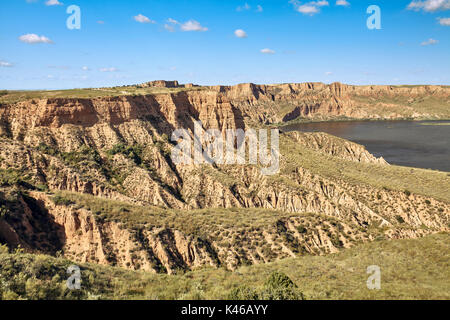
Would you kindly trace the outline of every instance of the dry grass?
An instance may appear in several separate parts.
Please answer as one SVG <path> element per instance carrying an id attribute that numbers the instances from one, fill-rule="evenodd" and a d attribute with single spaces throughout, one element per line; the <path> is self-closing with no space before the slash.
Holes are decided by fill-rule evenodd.
<path id="1" fill-rule="evenodd" d="M 57 98 L 90 98 L 111 97 L 120 96 L 139 95 L 158 94 L 175 93 L 184 91 L 203 90 L 201 87 L 187 88 L 140 88 L 132 86 L 125 87 L 99 88 L 74 89 L 65 90 L 17 91 L 7 91 L 0 95 L 0 103 L 5 103 L 7 104 L 34 99 Z"/>
<path id="2" fill-rule="evenodd" d="M 242 267 L 233 272 L 222 269 L 205 268 L 178 275 L 152 274 L 143 272 L 129 271 L 117 268 L 90 264 L 82 265 L 82 290 L 76 295 L 69 295 L 58 297 L 73 299 L 78 297 L 85 299 L 96 295 L 102 299 L 226 299 L 233 289 L 244 286 L 253 289 L 260 288 L 273 271 L 282 272 L 289 276 L 308 299 L 450 299 L 450 234 L 437 234 L 420 239 L 408 240 L 380 241 L 361 245 L 333 255 L 321 256 L 305 256 L 267 264 Z M 41 285 L 42 295 L 46 293 L 46 286 L 63 286 L 66 277 L 65 272 L 71 262 L 61 258 L 17 253 L 8 255 L 0 252 L 0 280 L 4 285 L 25 283 L 30 278 Z M 378 265 L 381 269 L 381 290 L 369 290 L 365 284 L 369 275 L 365 272 L 370 265 Z M 4 291 L 4 297 L 28 297 L 25 286 L 15 285 L 19 295 Z"/>

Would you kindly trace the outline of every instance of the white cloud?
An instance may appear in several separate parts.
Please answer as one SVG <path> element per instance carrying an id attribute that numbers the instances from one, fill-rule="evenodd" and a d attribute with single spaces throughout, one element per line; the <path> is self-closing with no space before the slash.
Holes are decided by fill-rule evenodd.
<path id="1" fill-rule="evenodd" d="M 53 43 L 50 39 L 44 36 L 39 36 L 35 34 L 27 34 L 19 37 L 19 40 L 23 42 L 31 44 L 44 43 Z"/>
<path id="2" fill-rule="evenodd" d="M 180 30 L 186 32 L 192 31 L 203 32 L 208 31 L 208 28 L 202 26 L 199 22 L 194 20 L 190 20 L 184 23 L 181 23 L 175 19 L 169 18 L 164 26 L 165 29 L 170 32 L 175 32 L 176 30 L 176 26 L 179 26 Z"/>
<path id="3" fill-rule="evenodd" d="M 98 21 L 97 22 L 97 23 L 102 25 L 106 23 L 105 22 L 101 20 L 100 20 Z"/>
<path id="4" fill-rule="evenodd" d="M 310 5 L 304 4 L 306 5 L 302 5 L 296 10 L 304 14 L 313 15 L 319 12 L 320 11 L 317 7 Z"/>
<path id="5" fill-rule="evenodd" d="M 171 18 L 170 17 L 167 21 L 172 24 L 181 24 L 176 20 Z"/>
<path id="6" fill-rule="evenodd" d="M 46 6 L 52 6 L 59 5 L 63 5 L 63 3 L 62 3 L 57 0 L 49 0 L 45 2 Z"/>
<path id="7" fill-rule="evenodd" d="M 261 53 L 266 54 L 275 54 L 275 51 L 267 48 L 264 49 L 263 50 L 262 48 Z"/>
<path id="8" fill-rule="evenodd" d="M 350 3 L 348 1 L 344 0 L 337 0 L 336 3 L 337 6 L 346 6 L 344 7 L 350 6 Z"/>
<path id="9" fill-rule="evenodd" d="M 117 72 L 118 70 L 116 68 L 112 67 L 108 68 L 102 68 L 101 67 L 100 72 Z"/>
<path id="10" fill-rule="evenodd" d="M 413 1 L 408 5 L 407 9 L 410 10 L 418 11 L 422 10 L 428 12 L 433 12 L 443 10 L 450 10 L 450 0 L 427 0 L 423 1 Z"/>
<path id="11" fill-rule="evenodd" d="M 134 16 L 134 20 L 140 23 L 150 23 L 155 24 L 156 22 L 141 14 L 140 14 L 136 16 Z"/>
<path id="12" fill-rule="evenodd" d="M 325 72 L 325 75 L 329 76 L 334 74 L 332 73 L 334 72 Z"/>
<path id="13" fill-rule="evenodd" d="M 439 22 L 440 25 L 445 26 L 450 26 L 450 18 L 437 18 Z"/>
<path id="14" fill-rule="evenodd" d="M 251 6 L 247 3 L 246 3 L 242 6 L 238 6 L 236 10 L 240 12 L 240 11 L 244 11 L 252 9 L 251 8 Z"/>
<path id="15" fill-rule="evenodd" d="M 175 32 L 175 27 L 173 25 L 165 24 L 164 27 L 167 31 L 171 32 Z"/>
<path id="16" fill-rule="evenodd" d="M 81 69 L 84 71 L 88 71 L 91 69 L 89 67 L 85 66 L 84 65 Z"/>
<path id="17" fill-rule="evenodd" d="M 186 32 L 193 31 L 203 32 L 208 31 L 208 28 L 204 27 L 202 27 L 200 23 L 194 20 L 191 20 L 181 24 L 181 30 Z"/>
<path id="18" fill-rule="evenodd" d="M 167 21 L 168 23 L 165 24 L 164 27 L 167 31 L 171 32 L 175 32 L 175 25 L 179 25 L 180 23 L 178 21 L 171 18 L 168 18 Z"/>
<path id="19" fill-rule="evenodd" d="M 257 7 L 256 11 L 259 12 L 263 12 L 263 7 L 261 5 L 257 5 Z"/>
<path id="20" fill-rule="evenodd" d="M 0 60 L 0 67 L 11 67 L 13 66 L 12 63 L 5 61 Z"/>
<path id="21" fill-rule="evenodd" d="M 431 38 L 430 39 L 421 43 L 422 46 L 435 45 L 439 43 L 439 41 Z"/>
<path id="22" fill-rule="evenodd" d="M 240 29 L 239 29 L 234 32 L 234 33 L 236 37 L 241 38 L 247 38 L 247 34 L 244 30 Z"/>
<path id="23" fill-rule="evenodd" d="M 324 0 L 314 1 L 309 2 L 304 4 L 297 0 L 291 0 L 290 3 L 294 5 L 295 10 L 303 14 L 307 15 L 311 15 L 311 16 L 320 12 L 320 8 L 325 6 L 329 6 L 329 2 Z"/>

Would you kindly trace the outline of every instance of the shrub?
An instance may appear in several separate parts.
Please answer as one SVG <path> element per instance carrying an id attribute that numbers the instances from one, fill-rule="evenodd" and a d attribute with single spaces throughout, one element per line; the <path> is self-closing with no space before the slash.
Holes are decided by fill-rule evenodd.
<path id="1" fill-rule="evenodd" d="M 403 218 L 401 216 L 397 215 L 396 218 L 396 220 L 400 223 L 405 223 L 405 222 Z"/>
<path id="2" fill-rule="evenodd" d="M 231 300 L 304 300 L 303 294 L 299 291 L 297 286 L 288 276 L 283 273 L 274 271 L 266 281 L 262 289 L 258 290 L 255 290 L 246 286 L 242 286 L 232 290 L 228 297 Z"/>
<path id="3" fill-rule="evenodd" d="M 301 234 L 303 234 L 307 232 L 307 230 L 303 225 L 299 225 L 298 227 L 297 225 L 297 231 Z"/>
<path id="4" fill-rule="evenodd" d="M 75 203 L 69 199 L 64 197 L 65 196 L 59 195 L 55 195 L 56 196 L 52 197 L 52 200 L 55 205 L 60 205 L 69 206 Z"/>
<path id="5" fill-rule="evenodd" d="M 263 290 L 260 294 L 260 300 L 304 300 L 303 294 L 299 291 L 297 286 L 288 276 L 283 273 L 279 272 L 273 272 L 269 277 L 266 282 Z"/>
<path id="6" fill-rule="evenodd" d="M 138 146 L 126 146 L 125 144 L 121 143 L 116 145 L 113 148 L 107 152 L 109 155 L 113 156 L 117 154 L 122 154 L 128 158 L 134 161 L 136 165 L 141 165 L 143 161 L 142 160 L 142 156 L 143 150 L 142 146 L 136 145 Z"/>
<path id="7" fill-rule="evenodd" d="M 259 300 L 259 294 L 254 290 L 246 286 L 242 286 L 232 290 L 228 296 L 229 301 L 230 300 Z"/>

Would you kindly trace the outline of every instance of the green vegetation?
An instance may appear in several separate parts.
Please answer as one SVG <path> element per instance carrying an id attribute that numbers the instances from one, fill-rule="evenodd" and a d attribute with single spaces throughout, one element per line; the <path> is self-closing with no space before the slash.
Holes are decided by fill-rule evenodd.
<path id="1" fill-rule="evenodd" d="M 288 298 L 329 299 L 450 299 L 450 269 L 448 265 L 450 250 L 450 234 L 438 234 L 419 239 L 382 241 L 360 245 L 333 255 L 319 256 L 305 256 L 293 259 L 287 259 L 272 263 L 240 267 L 234 272 L 223 269 L 205 268 L 176 275 L 156 274 L 124 270 L 119 268 L 89 264 L 80 265 L 82 278 L 81 291 L 70 291 L 64 286 L 68 277 L 66 270 L 73 263 L 65 259 L 39 255 L 24 254 L 19 251 L 8 254 L 6 247 L 0 247 L 0 295 L 5 299 L 169 299 L 227 299 L 231 298 L 266 299 Z M 369 275 L 365 272 L 370 265 L 378 265 L 381 269 L 381 290 L 369 290 L 365 284 Z"/>
<path id="2" fill-rule="evenodd" d="M 142 159 L 143 147 L 139 145 L 131 146 L 127 146 L 124 144 L 118 144 L 113 147 L 113 149 L 109 150 L 108 153 L 111 157 L 117 154 L 122 154 L 129 158 L 129 159 L 133 160 L 136 165 L 141 165 L 143 161 Z"/>
<path id="3" fill-rule="evenodd" d="M 297 285 L 286 275 L 275 270 L 266 281 L 263 287 L 256 290 L 247 286 L 243 286 L 233 289 L 228 296 L 229 300 L 304 300 L 303 294 L 298 289 Z"/>
<path id="4" fill-rule="evenodd" d="M 67 198 L 59 194 L 58 194 L 51 198 L 55 205 L 60 205 L 69 206 L 73 204 L 74 204 L 74 202 Z"/>
<path id="5" fill-rule="evenodd" d="M 425 123 L 420 123 L 420 125 L 429 126 L 450 126 L 450 122 L 423 122 Z"/>
<path id="6" fill-rule="evenodd" d="M 17 170 L 11 168 L 5 169 L 0 168 L 0 186 L 14 186 L 25 185 L 29 184 L 30 180 L 31 180 L 29 176 L 25 175 L 21 172 Z"/>

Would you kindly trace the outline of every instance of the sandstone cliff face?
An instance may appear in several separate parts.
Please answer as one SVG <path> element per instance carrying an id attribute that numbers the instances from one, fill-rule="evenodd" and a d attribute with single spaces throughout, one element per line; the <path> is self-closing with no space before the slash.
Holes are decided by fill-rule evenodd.
<path id="1" fill-rule="evenodd" d="M 118 265 L 122 267 L 173 273 L 178 269 L 187 270 L 205 265 L 234 267 L 247 263 L 262 263 L 300 254 L 326 254 L 350 246 L 355 242 L 373 240 L 377 238 L 405 238 L 449 230 L 450 202 L 423 195 L 392 190 L 335 175 L 331 177 L 297 163 L 296 159 L 307 156 L 310 161 L 319 162 L 326 158 L 328 166 L 336 159 L 348 165 L 359 164 L 376 167 L 388 167 L 386 162 L 373 156 L 362 146 L 321 133 L 290 133 L 281 135 L 281 146 L 300 145 L 300 151 L 288 147 L 282 148 L 280 173 L 272 177 L 262 176 L 257 166 L 242 166 L 176 165 L 171 161 L 169 137 L 175 128 L 186 128 L 192 136 L 195 121 L 200 120 L 205 128 L 233 129 L 291 120 L 300 116 L 312 118 L 326 116 L 374 117 L 432 114 L 427 110 L 421 113 L 410 104 L 405 106 L 406 114 L 397 105 L 387 106 L 387 113 L 379 114 L 377 108 L 361 108 L 369 100 L 394 97 L 403 101 L 434 97 L 449 102 L 450 89 L 441 87 L 355 87 L 338 84 L 305 83 L 268 86 L 245 84 L 232 87 L 219 86 L 200 90 L 166 94 L 86 99 L 41 99 L 0 106 L 0 170 L 21 175 L 23 180 L 1 184 L 0 195 L 15 188 L 28 195 L 16 197 L 14 208 L 4 197 L 0 197 L 8 212 L 7 218 L 0 219 L 0 241 L 27 249 L 55 254 L 59 250 L 75 261 Z M 93 209 L 77 203 L 55 204 L 50 193 L 60 191 L 91 195 L 109 201 L 118 201 L 143 208 L 157 207 L 164 210 L 179 210 L 212 209 L 212 213 L 194 213 L 201 216 L 218 214 L 214 208 L 227 209 L 227 215 L 252 214 L 252 210 L 275 210 L 266 217 L 275 220 L 257 227 L 249 226 L 222 225 L 218 223 L 206 226 L 202 238 L 185 228 L 198 218 L 187 219 L 181 224 L 169 226 L 154 220 L 141 223 L 138 228 L 131 228 L 124 222 L 131 214 L 124 212 L 121 219 L 101 220 Z"/>

